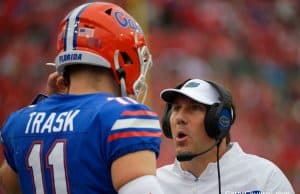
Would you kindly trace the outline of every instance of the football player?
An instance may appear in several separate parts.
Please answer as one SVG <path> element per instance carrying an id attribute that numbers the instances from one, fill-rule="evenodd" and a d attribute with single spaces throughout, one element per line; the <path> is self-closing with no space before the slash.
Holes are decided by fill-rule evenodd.
<path id="1" fill-rule="evenodd" d="M 156 158 L 159 153 L 161 130 L 157 114 L 138 101 L 143 101 L 147 87 L 145 81 L 147 73 L 152 64 L 151 55 L 147 46 L 143 32 L 138 23 L 125 11 L 115 4 L 100 2 L 94 2 L 81 5 L 72 10 L 61 22 L 57 42 L 57 56 L 55 60 L 55 65 L 58 73 L 53 74 L 56 86 L 61 89 L 63 94 L 54 94 L 39 102 L 19 110 L 10 115 L 3 126 L 1 136 L 6 160 L 1 168 L 0 179 L 2 184 L 8 193 L 45 194 L 43 193 L 70 194 L 96 193 L 111 194 L 117 193 L 124 194 L 141 193 L 150 194 L 162 194 L 161 190 L 155 175 L 156 169 Z M 127 97 L 132 96 L 137 100 Z"/>

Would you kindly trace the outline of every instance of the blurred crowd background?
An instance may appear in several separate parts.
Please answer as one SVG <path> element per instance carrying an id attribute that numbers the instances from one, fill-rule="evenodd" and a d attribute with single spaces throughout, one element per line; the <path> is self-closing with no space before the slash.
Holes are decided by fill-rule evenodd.
<path id="1" fill-rule="evenodd" d="M 281 168 L 291 182 L 296 192 L 300 192 L 300 0 L 294 0 L 147 0 L 109 1 L 115 2 L 131 13 L 144 28 L 154 60 L 154 64 L 149 81 L 150 89 L 147 104 L 161 115 L 165 104 L 159 99 L 159 92 L 166 87 L 173 87 L 186 79 L 195 77 L 211 80 L 222 84 L 231 91 L 236 105 L 237 113 L 237 119 L 231 131 L 233 141 L 238 141 L 246 152 L 253 153 L 271 160 Z M 1 126 L 9 113 L 29 104 L 38 93 L 45 92 L 47 75 L 54 70 L 43 65 L 47 62 L 53 62 L 55 57 L 55 40 L 58 24 L 70 9 L 86 1 L 80 0 L 1 0 L 0 5 L 0 122 Z M 158 166 L 170 163 L 174 160 L 174 152 L 171 140 L 163 137 L 161 154 L 158 161 Z"/>

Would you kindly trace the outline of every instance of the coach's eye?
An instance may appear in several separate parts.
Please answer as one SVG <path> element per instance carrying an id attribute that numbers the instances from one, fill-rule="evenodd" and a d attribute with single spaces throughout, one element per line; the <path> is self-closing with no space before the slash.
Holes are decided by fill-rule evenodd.
<path id="1" fill-rule="evenodd" d="M 174 104 L 173 106 L 172 104 L 172 111 L 178 111 L 180 109 L 180 105 L 178 105 Z"/>
<path id="2" fill-rule="evenodd" d="M 203 104 L 196 103 L 198 104 L 193 104 L 191 105 L 191 109 L 197 111 L 206 111 L 206 106 Z"/>

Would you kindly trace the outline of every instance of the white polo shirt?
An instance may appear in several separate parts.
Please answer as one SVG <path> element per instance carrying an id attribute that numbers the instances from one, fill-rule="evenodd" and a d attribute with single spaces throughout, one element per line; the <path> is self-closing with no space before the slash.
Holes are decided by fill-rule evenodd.
<path id="1" fill-rule="evenodd" d="M 280 169 L 270 161 L 254 155 L 244 153 L 238 143 L 232 143 L 230 148 L 222 157 L 219 162 L 220 162 L 221 183 L 222 194 L 295 194 L 289 181 Z M 204 171 L 199 177 L 196 177 L 190 173 L 181 169 L 180 164 L 176 159 L 174 164 L 164 166 L 157 169 L 157 176 L 165 194 L 218 194 L 218 186 L 217 163 L 210 163 Z"/>

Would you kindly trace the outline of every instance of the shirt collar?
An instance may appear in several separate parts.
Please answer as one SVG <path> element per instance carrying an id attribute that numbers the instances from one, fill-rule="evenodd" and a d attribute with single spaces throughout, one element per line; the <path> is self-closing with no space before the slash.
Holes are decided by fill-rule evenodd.
<path id="1" fill-rule="evenodd" d="M 237 142 L 233 142 L 228 145 L 230 146 L 229 148 L 220 159 L 219 162 L 220 166 L 225 165 L 230 162 L 237 159 L 239 157 L 244 154 L 244 153 L 240 146 Z M 180 163 L 176 158 L 174 163 L 173 170 L 176 174 L 177 174 L 184 177 L 185 178 L 190 180 L 194 180 L 196 181 L 199 177 L 198 178 L 189 172 L 182 169 Z M 207 175 L 209 175 L 213 173 L 217 173 L 216 169 L 217 163 L 218 162 L 210 162 L 207 167 L 200 176 L 201 177 Z"/>

